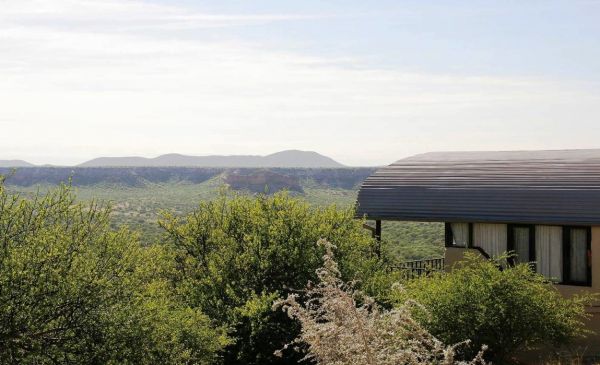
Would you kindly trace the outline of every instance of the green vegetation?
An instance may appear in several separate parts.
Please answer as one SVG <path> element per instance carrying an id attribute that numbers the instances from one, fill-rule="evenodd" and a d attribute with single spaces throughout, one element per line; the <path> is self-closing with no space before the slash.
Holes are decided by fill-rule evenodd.
<path id="1" fill-rule="evenodd" d="M 210 201 L 218 198 L 224 188 L 224 182 L 219 176 L 197 184 L 174 181 L 167 183 L 145 183 L 138 186 L 118 185 L 106 183 L 72 187 L 79 201 L 85 202 L 96 200 L 107 202 L 111 205 L 111 224 L 113 228 L 127 226 L 141 234 L 141 241 L 146 244 L 159 241 L 163 232 L 157 224 L 161 211 L 167 211 L 176 215 L 184 215 L 190 213 L 197 207 L 199 202 Z M 443 256 L 444 246 L 444 238 L 443 223 L 395 222 L 384 222 L 382 230 L 386 254 L 395 261 L 402 261 Z M 352 208 L 356 200 L 358 187 L 348 189 L 320 184 L 310 179 L 301 180 L 303 193 L 289 192 L 290 196 L 302 198 L 315 207 L 324 207 L 334 205 L 342 209 Z M 39 192 L 43 193 L 54 189 L 55 185 L 35 185 L 27 187 L 10 185 L 6 188 L 30 197 L 34 196 Z M 258 195 L 247 191 L 240 191 L 243 195 L 253 196 Z"/>
<path id="2" fill-rule="evenodd" d="M 0 180 L 0 362 L 4 364 L 149 364 L 212 363 L 220 349 L 229 342 L 223 330 L 212 325 L 210 319 L 199 310 L 188 306 L 174 293 L 169 279 L 175 270 L 175 262 L 169 252 L 158 246 L 144 248 L 139 243 L 137 235 L 126 229 L 113 230 L 109 226 L 109 211 L 98 204 L 76 204 L 69 189 L 62 187 L 45 195 L 26 200 L 7 192 Z"/>
<path id="3" fill-rule="evenodd" d="M 85 186 L 76 186 L 72 188 L 79 202 L 85 202 L 96 200 L 105 202 L 111 206 L 111 224 L 113 228 L 127 226 L 141 233 L 143 242 L 147 244 L 157 240 L 161 234 L 161 230 L 156 223 L 161 210 L 168 210 L 176 214 L 185 214 L 193 210 L 197 205 L 201 201 L 214 199 L 219 194 L 219 190 L 223 183 L 220 179 L 214 179 L 198 184 L 176 182 L 160 184 L 156 183 L 149 183 L 139 186 L 118 185 L 106 183 L 102 183 Z M 6 188 L 14 192 L 21 193 L 25 196 L 32 197 L 39 193 L 44 193 L 52 190 L 57 186 L 45 184 L 25 187 L 11 185 Z"/>
<path id="4" fill-rule="evenodd" d="M 324 195 L 344 201 L 351 193 L 340 188 L 327 188 L 340 194 L 321 193 L 317 186 L 303 188 L 304 194 L 317 197 L 318 205 L 289 193 L 263 194 L 235 193 L 221 189 L 218 181 L 208 181 L 204 184 L 155 184 L 118 190 L 111 186 L 78 188 L 84 202 L 76 200 L 70 188 L 62 186 L 41 194 L 21 187 L 24 195 L 9 192 L 0 180 L 0 363 L 15 364 L 294 364 L 307 354 L 318 354 L 310 347 L 327 342 L 334 345 L 322 349 L 332 364 L 337 362 L 336 351 L 346 348 L 358 364 L 391 363 L 412 351 L 416 357 L 400 363 L 451 363 L 450 349 L 465 359 L 473 359 L 483 344 L 490 345 L 485 357 L 501 364 L 515 351 L 547 343 L 564 344 L 583 332 L 584 306 L 590 298 L 563 299 L 550 283 L 524 265 L 499 270 L 494 262 L 474 259 L 453 271 L 405 282 L 403 291 L 391 289 L 399 274 L 389 270 L 389 262 L 441 252 L 442 226 L 423 223 L 391 223 L 384 226 L 383 258 L 375 255 L 376 242 L 355 218 L 351 204 L 323 205 Z M 361 329 L 372 338 L 380 354 L 392 356 L 379 362 L 355 355 L 360 353 L 355 330 Z M 312 321 L 319 336 L 310 338 L 305 321 L 297 315 L 325 314 L 306 302 L 332 309 L 333 322 Z M 272 303 L 282 297 L 292 298 L 286 303 L 297 310 L 291 319 L 282 311 L 272 311 Z M 305 339 L 300 352 L 289 349 L 276 358 L 273 353 L 297 338 Z M 332 257 L 334 252 L 339 262 L 329 261 L 329 280 L 319 269 L 322 257 Z M 300 289 L 326 278 L 313 289 L 326 290 L 312 297 Z M 114 211 L 88 200 L 92 197 L 113 200 Z M 442 347 L 466 339 L 473 340 L 471 347 Z M 154 227 L 141 235 L 127 227 Z M 323 238 L 334 244 L 326 249 L 316 243 Z M 423 242 L 423 247 L 409 252 L 409 245 Z M 365 320 L 350 321 L 348 314 Z M 333 294 L 331 307 L 325 295 Z M 415 301 L 423 305 L 405 306 Z"/>
<path id="5" fill-rule="evenodd" d="M 185 274 L 178 281 L 179 294 L 187 299 L 188 304 L 205 312 L 219 324 L 231 328 L 231 335 L 237 341 L 226 349 L 224 361 L 228 364 L 294 364 L 303 356 L 293 351 L 284 353 L 282 357 L 276 357 L 272 354 L 298 334 L 298 325 L 279 312 L 272 312 L 271 305 L 275 299 L 286 295 L 316 279 L 315 271 L 319 267 L 324 250 L 316 244 L 320 238 L 326 238 L 335 244 L 343 277 L 349 280 L 360 279 L 366 287 L 376 287 L 379 283 L 383 267 L 374 254 L 374 241 L 367 231 L 362 228 L 362 222 L 353 218 L 353 209 L 338 209 L 334 207 L 319 208 L 283 193 L 270 196 L 261 195 L 256 197 L 236 196 L 230 198 L 223 196 L 213 201 L 200 203 L 196 210 L 182 218 L 165 212 L 159 224 L 168 232 L 167 243 L 176 253 L 181 272 Z"/>
<path id="6" fill-rule="evenodd" d="M 444 224 L 436 222 L 431 223 L 427 222 L 400 222 L 384 221 L 382 224 L 382 238 L 386 243 L 384 246 L 387 256 L 397 261 L 401 261 L 418 260 L 426 258 L 435 258 L 444 256 Z"/>
<path id="7" fill-rule="evenodd" d="M 423 307 L 415 307 L 414 315 L 430 332 L 446 343 L 454 343 L 467 339 L 471 340 L 471 346 L 461 348 L 463 357 L 470 358 L 485 344 L 490 347 L 486 354 L 486 359 L 495 363 L 506 363 L 509 357 L 518 351 L 541 345 L 553 345 L 557 348 L 566 345 L 575 338 L 584 334 L 585 304 L 590 302 L 591 297 L 583 296 L 564 299 L 553 285 L 542 276 L 532 271 L 529 265 L 522 264 L 500 270 L 498 264 L 492 261 L 483 260 L 472 254 L 463 265 L 455 267 L 451 273 L 442 273 L 429 277 L 425 277 L 405 283 L 404 289 L 393 293 L 396 303 L 400 305 L 409 300 L 419 302 Z"/>

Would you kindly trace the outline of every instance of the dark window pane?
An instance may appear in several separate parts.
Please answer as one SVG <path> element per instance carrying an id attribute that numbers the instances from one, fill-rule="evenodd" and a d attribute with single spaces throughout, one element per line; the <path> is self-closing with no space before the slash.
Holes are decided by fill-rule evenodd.
<path id="1" fill-rule="evenodd" d="M 516 255 L 515 262 L 520 263 L 524 263 L 532 261 L 529 256 L 530 250 L 530 229 L 527 227 L 515 227 L 513 230 L 514 250 Z"/>
<path id="2" fill-rule="evenodd" d="M 588 239 L 587 234 L 587 229 L 583 228 L 572 228 L 570 231 L 570 280 L 574 282 L 587 282 L 587 243 Z"/>

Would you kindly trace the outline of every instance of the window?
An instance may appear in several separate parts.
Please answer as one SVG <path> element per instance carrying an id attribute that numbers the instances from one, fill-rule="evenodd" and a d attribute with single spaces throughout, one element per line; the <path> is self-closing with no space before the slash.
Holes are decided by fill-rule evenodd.
<path id="1" fill-rule="evenodd" d="M 465 223 L 446 223 L 446 247 L 454 247 L 475 248 L 480 250 L 484 256 L 493 257 L 498 256 L 508 251 L 514 252 L 514 256 L 509 259 L 509 264 L 524 263 L 530 263 L 533 269 L 547 278 L 555 282 L 570 285 L 591 285 L 591 227 L 581 227 L 517 224 Z"/>
<path id="2" fill-rule="evenodd" d="M 446 223 L 446 245 L 449 247 L 470 247 L 471 231 L 471 225 L 468 223 Z"/>
<path id="3" fill-rule="evenodd" d="M 564 267 L 565 277 L 563 281 L 567 284 L 582 285 L 591 285 L 591 269 L 589 257 L 590 253 L 590 243 L 591 235 L 590 228 L 582 227 L 564 227 L 564 240 L 563 253 L 565 260 Z"/>
<path id="4" fill-rule="evenodd" d="M 510 260 L 512 264 L 534 262 L 536 257 L 535 252 L 535 227 L 532 225 L 509 225 L 508 232 L 508 240 L 507 245 L 508 251 L 512 251 L 514 255 Z"/>
<path id="5" fill-rule="evenodd" d="M 536 226 L 535 235 L 535 242 L 536 262 L 537 272 L 554 281 L 559 282 L 563 282 L 563 250 L 562 246 L 563 238 L 563 229 L 559 226 Z"/>
<path id="6" fill-rule="evenodd" d="M 591 259 L 591 239 L 592 235 L 590 227 L 553 226 L 520 224 L 461 223 L 460 223 L 446 223 L 446 247 L 459 247 L 480 249 L 483 254 L 492 257 L 500 255 L 507 251 L 513 251 L 515 255 L 510 259 L 509 264 L 530 262 L 536 271 L 554 282 L 569 285 L 591 285 L 592 278 Z"/>
<path id="7" fill-rule="evenodd" d="M 507 251 L 507 224 L 501 224 L 475 223 L 473 226 L 473 246 L 481 248 L 485 252 L 491 257 L 498 257 Z"/>
<path id="8" fill-rule="evenodd" d="M 535 251 L 537 272 L 552 280 L 563 284 L 576 285 L 591 285 L 591 265 L 590 261 L 591 247 L 591 229 L 588 227 L 582 227 L 536 226 L 535 235 Z"/>

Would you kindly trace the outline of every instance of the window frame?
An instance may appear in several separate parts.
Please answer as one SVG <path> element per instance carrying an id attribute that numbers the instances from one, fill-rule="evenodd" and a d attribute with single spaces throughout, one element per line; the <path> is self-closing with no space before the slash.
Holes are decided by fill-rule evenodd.
<path id="1" fill-rule="evenodd" d="M 563 280 L 560 284 L 564 285 L 581 286 L 591 286 L 592 282 L 591 251 L 591 239 L 592 234 L 590 226 L 576 226 L 570 225 L 568 226 L 562 226 L 563 230 L 563 240 L 562 244 L 563 254 Z M 575 281 L 570 279 L 571 271 L 571 229 L 586 229 L 586 280 L 582 281 Z"/>
<path id="2" fill-rule="evenodd" d="M 508 224 L 507 241 L 507 251 L 510 253 L 515 253 L 515 249 L 514 228 L 527 228 L 529 232 L 529 264 L 535 272 L 537 270 L 536 263 L 536 225 L 532 224 Z M 516 264 L 514 254 L 508 258 L 509 265 L 513 266 Z"/>
<path id="3" fill-rule="evenodd" d="M 464 248 L 473 248 L 473 222 L 445 222 L 445 247 Z M 454 242 L 451 224 L 454 223 L 464 223 L 468 224 L 469 236 L 467 241 L 467 245 L 465 246 L 454 245 L 453 242 Z"/>
<path id="4" fill-rule="evenodd" d="M 592 231 L 591 226 L 565 225 L 550 225 L 562 228 L 563 235 L 561 244 L 563 253 L 562 264 L 563 277 L 561 282 L 555 283 L 557 285 L 586 286 L 592 287 L 592 250 L 591 252 Z M 586 229 L 587 234 L 586 241 L 586 281 L 575 281 L 570 279 L 571 251 L 571 229 Z M 482 249 L 473 246 L 473 222 L 445 222 L 445 247 L 472 249 L 479 249 L 485 257 L 489 257 Z M 514 236 L 514 228 L 529 228 L 529 249 L 530 265 L 533 270 L 537 272 L 536 231 L 536 226 L 544 224 L 525 224 L 507 223 L 507 251 L 514 252 L 515 247 Z M 468 244 L 465 246 L 459 246 L 453 245 L 453 239 L 451 223 L 467 223 L 469 226 L 469 233 Z M 508 257 L 508 264 L 512 266 L 516 264 L 514 257 Z"/>

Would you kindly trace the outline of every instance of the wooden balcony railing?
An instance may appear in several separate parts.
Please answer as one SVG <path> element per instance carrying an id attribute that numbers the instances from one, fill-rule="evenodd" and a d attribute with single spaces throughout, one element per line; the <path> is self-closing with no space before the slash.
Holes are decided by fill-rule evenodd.
<path id="1" fill-rule="evenodd" d="M 444 258 L 434 258 L 430 259 L 407 261 L 399 264 L 392 267 L 392 270 L 400 271 L 405 278 L 410 279 L 416 278 L 424 275 L 428 275 L 432 273 L 432 272 L 441 271 L 444 269 Z"/>

